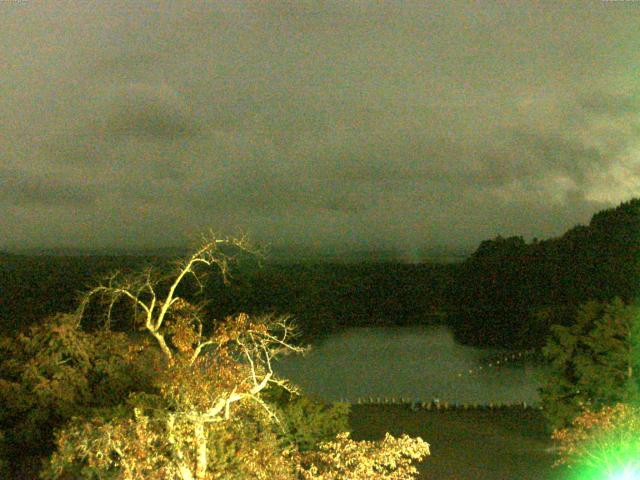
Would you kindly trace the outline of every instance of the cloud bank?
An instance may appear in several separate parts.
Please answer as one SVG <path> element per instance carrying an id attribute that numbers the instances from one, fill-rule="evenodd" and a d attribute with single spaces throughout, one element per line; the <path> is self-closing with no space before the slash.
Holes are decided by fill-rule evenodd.
<path id="1" fill-rule="evenodd" d="M 437 244 L 472 245 L 495 234 L 550 237 L 588 219 L 593 212 L 640 194 L 640 83 L 636 68 L 640 61 L 640 39 L 636 33 L 640 11 L 632 2 L 568 2 L 501 4 L 458 2 L 212 2 L 162 1 L 154 2 L 6 2 L 0 5 L 0 39 L 5 49 L 0 78 L 3 89 L 0 106 L 0 203 L 5 244 L 17 246 L 175 246 L 210 226 L 221 233 L 248 232 L 252 237 L 275 244 L 342 245 L 407 248 Z"/>

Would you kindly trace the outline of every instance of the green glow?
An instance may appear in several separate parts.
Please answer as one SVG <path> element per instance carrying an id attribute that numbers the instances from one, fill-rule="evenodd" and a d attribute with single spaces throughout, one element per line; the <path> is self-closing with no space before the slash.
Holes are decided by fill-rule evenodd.
<path id="1" fill-rule="evenodd" d="M 607 476 L 607 480 L 640 480 L 640 470 L 635 466 L 629 466 L 620 471 L 616 472 L 608 477 Z"/>
<path id="2" fill-rule="evenodd" d="M 628 431 L 623 433 L 619 430 L 609 434 L 605 438 L 601 437 L 593 441 L 589 449 L 590 455 L 583 459 L 582 465 L 575 465 L 572 472 L 566 480 L 640 480 L 640 439 L 630 435 Z"/>
<path id="3" fill-rule="evenodd" d="M 640 480 L 640 464 L 636 455 L 627 461 L 620 461 L 615 464 L 599 465 L 596 467 L 584 467 L 575 471 L 567 480 Z"/>
<path id="4" fill-rule="evenodd" d="M 635 466 L 628 466 L 606 472 L 599 469 L 587 469 L 582 468 L 576 471 L 565 479 L 567 480 L 640 480 L 640 470 Z"/>

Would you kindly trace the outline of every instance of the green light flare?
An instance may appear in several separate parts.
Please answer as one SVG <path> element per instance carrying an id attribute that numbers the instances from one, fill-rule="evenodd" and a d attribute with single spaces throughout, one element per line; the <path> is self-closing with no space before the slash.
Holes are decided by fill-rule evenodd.
<path id="1" fill-rule="evenodd" d="M 622 471 L 616 472 L 608 477 L 607 476 L 607 480 L 640 480 L 640 470 L 634 466 L 625 467 Z"/>
<path id="2" fill-rule="evenodd" d="M 620 456 L 614 455 L 616 462 L 614 463 L 600 464 L 595 467 L 583 467 L 576 470 L 574 474 L 570 476 L 567 480 L 640 480 L 640 464 L 637 451 L 627 460 L 620 460 Z"/>

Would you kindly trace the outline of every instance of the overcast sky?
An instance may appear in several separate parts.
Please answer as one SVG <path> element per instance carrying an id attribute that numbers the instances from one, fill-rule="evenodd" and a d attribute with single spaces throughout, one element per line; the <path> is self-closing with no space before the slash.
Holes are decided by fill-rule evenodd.
<path id="1" fill-rule="evenodd" d="M 556 236 L 600 210 L 640 194 L 640 1 L 516 2 L 406 1 L 231 2 L 53 1 L 19 0 L 0 2 L 0 246 L 153 246 L 181 244 L 209 227 L 222 234 L 243 232 L 276 245 L 286 243 L 410 248 L 436 244 L 473 244 L 496 235 Z"/>

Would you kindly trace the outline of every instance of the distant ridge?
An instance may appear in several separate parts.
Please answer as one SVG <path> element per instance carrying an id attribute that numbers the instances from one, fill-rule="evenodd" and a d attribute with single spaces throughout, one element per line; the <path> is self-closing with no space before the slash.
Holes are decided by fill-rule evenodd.
<path id="1" fill-rule="evenodd" d="M 396 249 L 349 249 L 345 248 L 328 251 L 297 246 L 281 246 L 277 247 L 267 247 L 265 262 L 270 263 L 443 263 L 459 263 L 465 260 L 472 252 L 472 248 L 467 249 L 443 246 L 437 246 L 429 248 L 422 248 L 415 251 Z M 178 258 L 186 256 L 193 252 L 189 247 L 123 248 L 34 247 L 26 248 L 0 249 L 0 256 L 51 256 L 55 257 L 70 256 L 126 256 L 171 257 Z"/>
<path id="2" fill-rule="evenodd" d="M 182 257 L 190 251 L 187 247 L 169 247 L 147 248 L 88 248 L 66 247 L 33 247 L 31 248 L 5 249 L 0 251 L 0 256 L 4 255 L 9 256 L 13 255 L 36 256 L 148 256 L 171 257 Z"/>
<path id="3" fill-rule="evenodd" d="M 282 246 L 268 248 L 266 261 L 272 263 L 336 263 L 340 264 L 351 263 L 462 263 L 471 253 L 474 248 L 461 248 L 441 246 L 411 250 L 395 249 L 346 249 L 324 250 L 294 246 Z"/>

